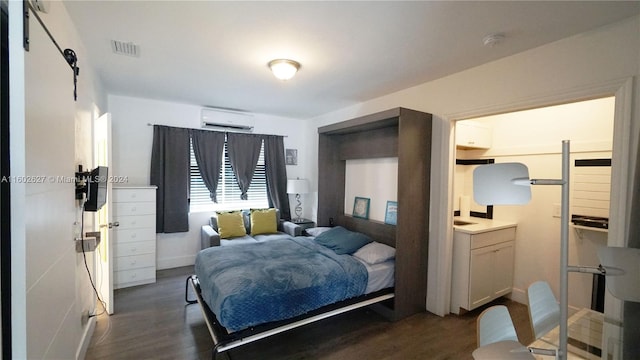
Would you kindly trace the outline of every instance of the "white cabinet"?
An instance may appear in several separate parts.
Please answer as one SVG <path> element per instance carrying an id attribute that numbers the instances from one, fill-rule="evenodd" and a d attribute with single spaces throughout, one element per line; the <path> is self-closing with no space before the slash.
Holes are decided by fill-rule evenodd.
<path id="1" fill-rule="evenodd" d="M 112 202 L 113 214 L 113 222 L 118 224 L 112 233 L 114 240 L 114 289 L 155 282 L 156 270 L 156 187 L 119 187 L 113 189 L 113 198 Z"/>
<path id="2" fill-rule="evenodd" d="M 456 146 L 465 149 L 488 149 L 491 147 L 492 139 L 491 128 L 483 124 L 467 120 L 465 121 L 460 121 L 456 122 Z"/>
<path id="3" fill-rule="evenodd" d="M 454 231 L 451 308 L 451 312 L 459 314 L 461 309 L 472 310 L 512 291 L 514 265 L 515 227 L 510 227 L 502 229 L 473 234 Z"/>

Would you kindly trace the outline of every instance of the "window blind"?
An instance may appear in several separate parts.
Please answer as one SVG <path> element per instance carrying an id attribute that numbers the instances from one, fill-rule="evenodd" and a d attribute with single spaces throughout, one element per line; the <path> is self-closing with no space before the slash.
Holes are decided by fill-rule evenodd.
<path id="1" fill-rule="evenodd" d="M 247 194 L 249 200 L 240 200 L 241 193 L 234 176 L 228 154 L 226 141 L 225 141 L 223 156 L 223 168 L 220 175 L 217 191 L 218 205 L 212 202 L 210 196 L 209 191 L 204 182 L 200 173 L 193 149 L 193 146 L 190 147 L 190 212 L 205 211 L 228 210 L 258 208 L 264 208 L 268 207 L 266 176 L 264 157 L 264 144 L 261 148 L 259 158 L 251 184 Z"/>

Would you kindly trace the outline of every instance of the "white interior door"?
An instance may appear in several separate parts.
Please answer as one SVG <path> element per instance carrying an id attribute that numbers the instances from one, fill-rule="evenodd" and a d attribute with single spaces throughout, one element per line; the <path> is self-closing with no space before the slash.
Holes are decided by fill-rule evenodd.
<path id="1" fill-rule="evenodd" d="M 102 300 L 105 304 L 106 310 L 109 314 L 113 314 L 113 253 L 113 245 L 110 237 L 112 181 L 108 181 L 107 186 L 107 200 L 104 206 L 95 214 L 95 221 L 101 233 L 101 242 L 96 253 L 96 279 L 98 291 Z M 107 113 L 95 120 L 94 127 L 94 160 L 95 166 L 108 166 L 108 175 L 112 175 L 113 168 L 111 162 L 111 115 Z"/>

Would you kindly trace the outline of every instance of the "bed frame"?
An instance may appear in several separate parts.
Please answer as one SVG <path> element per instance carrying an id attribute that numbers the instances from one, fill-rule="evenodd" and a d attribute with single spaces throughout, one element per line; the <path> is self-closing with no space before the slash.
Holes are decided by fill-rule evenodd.
<path id="1" fill-rule="evenodd" d="M 212 312 L 202 298 L 198 278 L 194 274 L 187 279 L 186 291 L 190 282 L 196 295 L 196 300 L 189 300 L 185 291 L 185 300 L 190 303 L 199 303 L 214 344 L 212 359 L 216 360 L 216 354 L 310 323 L 359 308 L 371 305 L 377 311 L 394 321 L 425 311 L 428 265 L 430 184 L 432 124 L 432 114 L 403 108 L 396 108 L 325 126 L 318 129 L 318 167 L 322 169 L 318 181 L 318 226 L 328 226 L 339 225 L 353 231 L 361 232 L 396 249 L 395 276 L 394 288 L 388 289 L 329 305 L 302 316 L 283 321 L 270 323 L 231 333 L 221 326 Z M 397 225 L 357 218 L 344 214 L 345 194 L 345 160 L 379 158 L 384 157 L 398 157 L 398 212 Z"/>
<path id="2" fill-rule="evenodd" d="M 219 323 L 215 315 L 210 309 L 202 297 L 199 281 L 196 275 L 191 275 L 186 279 L 185 290 L 185 301 L 189 304 L 199 304 L 214 345 L 212 352 L 212 359 L 215 360 L 218 354 L 250 343 L 271 336 L 308 324 L 366 306 L 377 304 L 395 297 L 394 288 L 383 289 L 372 293 L 328 305 L 308 313 L 290 319 L 262 324 L 239 331 L 231 333 Z M 189 284 L 195 294 L 196 299 L 189 299 L 188 294 Z"/>
<path id="3" fill-rule="evenodd" d="M 395 108 L 318 128 L 318 168 L 323 170 L 318 172 L 317 213 L 317 226 L 340 225 L 350 230 L 363 233 L 378 241 L 396 248 L 395 279 L 395 297 L 393 301 L 393 319 L 398 320 L 426 310 L 428 264 L 431 161 L 432 115 L 427 113 L 403 108 Z M 397 183 L 397 226 L 373 220 L 358 218 L 345 214 L 345 201 L 352 203 L 353 199 L 346 199 L 346 160 L 361 160 L 396 157 L 398 162 Z"/>

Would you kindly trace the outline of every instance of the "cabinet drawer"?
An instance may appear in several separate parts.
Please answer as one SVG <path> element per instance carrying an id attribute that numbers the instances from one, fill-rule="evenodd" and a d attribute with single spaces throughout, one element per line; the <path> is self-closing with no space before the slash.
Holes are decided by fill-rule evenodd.
<path id="1" fill-rule="evenodd" d="M 156 193 L 155 189 L 133 189 L 115 188 L 113 191 L 113 202 L 156 202 Z"/>
<path id="2" fill-rule="evenodd" d="M 149 267 L 155 267 L 155 254 L 142 254 L 144 255 L 125 256 L 115 257 L 114 270 L 117 271 L 128 270 Z"/>
<path id="3" fill-rule="evenodd" d="M 114 253 L 116 257 L 123 256 L 127 256 L 143 254 L 155 254 L 155 241 L 139 241 L 141 242 L 118 243 L 114 243 Z"/>
<path id="4" fill-rule="evenodd" d="M 139 284 L 155 282 L 155 275 L 156 277 L 155 267 L 149 267 L 147 268 L 143 268 L 131 270 L 127 270 L 117 271 L 114 272 L 114 287 L 120 287 L 119 285 L 130 283 Z"/>
<path id="5" fill-rule="evenodd" d="M 150 215 L 141 215 L 119 216 L 114 216 L 114 221 L 117 221 L 119 223 L 118 230 L 128 229 L 143 228 L 152 228 L 155 232 L 155 226 L 156 214 Z"/>
<path id="6" fill-rule="evenodd" d="M 128 242 L 143 241 L 155 241 L 156 237 L 155 228 L 147 228 L 125 229 L 121 229 L 117 228 L 113 233 L 115 237 L 115 241 L 120 244 Z"/>
<path id="7" fill-rule="evenodd" d="M 512 227 L 513 228 L 509 228 L 486 232 L 485 233 L 475 234 L 471 236 L 471 249 L 475 249 L 503 242 L 515 240 L 515 236 L 516 228 Z"/>
<path id="8" fill-rule="evenodd" d="M 114 217 L 126 216 L 131 215 L 147 215 L 156 213 L 156 209 L 155 202 L 126 202 L 122 203 L 113 203 L 113 213 Z"/>

